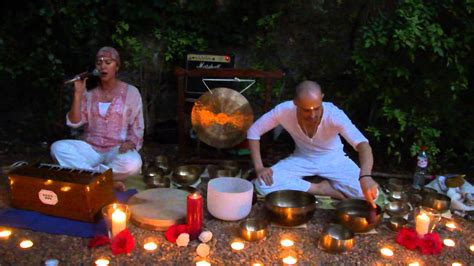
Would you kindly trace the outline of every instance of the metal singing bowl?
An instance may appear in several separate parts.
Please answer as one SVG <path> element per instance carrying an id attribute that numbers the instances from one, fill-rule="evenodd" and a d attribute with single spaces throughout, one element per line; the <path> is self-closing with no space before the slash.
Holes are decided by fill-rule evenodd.
<path id="1" fill-rule="evenodd" d="M 406 226 L 408 222 L 405 218 L 401 217 L 393 217 L 389 219 L 388 224 L 387 224 L 390 229 L 394 231 L 397 231 Z"/>
<path id="2" fill-rule="evenodd" d="M 144 176 L 144 181 L 148 188 L 169 188 L 170 186 L 170 180 L 169 178 L 164 176 L 163 170 L 159 168 L 158 169 L 154 168 L 153 171 L 148 171 Z"/>
<path id="3" fill-rule="evenodd" d="M 450 208 L 451 200 L 449 197 L 443 194 L 437 193 L 425 193 L 421 204 L 422 206 L 431 208 L 440 213 L 444 213 L 446 211 Z"/>
<path id="4" fill-rule="evenodd" d="M 410 207 L 408 203 L 404 201 L 390 201 L 392 202 L 388 202 L 385 206 L 385 210 L 389 216 L 390 215 L 392 217 L 402 217 L 409 213 L 410 211 Z"/>
<path id="5" fill-rule="evenodd" d="M 313 216 L 316 209 L 315 197 L 311 194 L 306 192 L 291 190 L 282 190 L 280 191 L 273 192 L 265 196 L 265 205 L 271 221 L 286 226 L 295 226 L 303 224 L 309 221 Z"/>
<path id="6" fill-rule="evenodd" d="M 339 253 L 348 251 L 352 249 L 355 243 L 354 233 L 348 229 L 341 225 L 337 224 L 329 224 L 324 228 L 319 241 L 319 246 L 324 250 L 328 252 L 335 253 Z"/>
<path id="7" fill-rule="evenodd" d="M 348 199 L 340 202 L 337 206 L 336 211 L 336 215 L 339 222 L 346 227 L 350 229 L 356 233 L 367 232 L 371 230 L 377 226 L 381 222 L 382 216 L 382 211 L 381 207 L 377 205 L 377 207 L 374 211 L 367 201 L 359 199 Z"/>
<path id="8" fill-rule="evenodd" d="M 263 239 L 267 235 L 268 231 L 268 223 L 265 219 L 257 218 L 248 218 L 246 219 L 240 223 L 240 234 L 245 240 L 250 241 L 257 241 Z"/>
<path id="9" fill-rule="evenodd" d="M 184 165 L 175 168 L 172 175 L 172 181 L 177 184 L 183 186 L 188 186 L 193 184 L 197 181 L 200 176 L 201 170 L 200 168 L 194 165 Z"/>

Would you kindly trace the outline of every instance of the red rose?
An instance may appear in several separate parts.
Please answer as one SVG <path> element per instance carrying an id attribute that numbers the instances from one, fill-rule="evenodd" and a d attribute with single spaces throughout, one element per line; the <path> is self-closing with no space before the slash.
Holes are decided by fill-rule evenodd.
<path id="1" fill-rule="evenodd" d="M 397 237 L 396 235 L 396 242 L 410 250 L 412 250 L 416 249 L 419 245 L 419 240 L 416 232 L 412 229 L 407 228 L 403 228 L 398 231 Z"/>
<path id="2" fill-rule="evenodd" d="M 185 225 L 173 225 L 169 227 L 165 233 L 165 236 L 168 241 L 175 244 L 176 240 L 181 233 L 189 233 L 189 231 L 188 226 L 184 224 Z"/>
<path id="3" fill-rule="evenodd" d="M 92 239 L 90 240 L 88 244 L 88 248 L 94 248 L 96 247 L 105 245 L 110 244 L 110 240 L 107 236 L 103 236 L 103 235 L 101 236 L 96 236 Z"/>
<path id="4" fill-rule="evenodd" d="M 135 246 L 135 241 L 128 229 L 124 229 L 112 239 L 111 246 L 112 254 L 114 255 L 130 253 L 133 249 Z"/>
<path id="5" fill-rule="evenodd" d="M 424 236 L 424 237 L 422 241 L 420 241 L 420 247 L 422 254 L 426 255 L 428 254 L 432 254 L 439 255 L 442 249 L 442 244 L 438 234 L 434 233 L 429 233 Z"/>

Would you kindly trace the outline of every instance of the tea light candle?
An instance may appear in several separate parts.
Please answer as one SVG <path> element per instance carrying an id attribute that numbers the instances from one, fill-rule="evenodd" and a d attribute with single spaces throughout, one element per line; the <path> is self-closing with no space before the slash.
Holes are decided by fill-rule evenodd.
<path id="1" fill-rule="evenodd" d="M 242 250 L 245 246 L 243 242 L 241 241 L 235 241 L 231 243 L 231 246 L 233 250 L 238 251 Z"/>
<path id="2" fill-rule="evenodd" d="M 144 249 L 148 251 L 152 251 L 156 249 L 157 249 L 157 244 L 154 242 L 148 242 L 144 244 Z"/>
<path id="3" fill-rule="evenodd" d="M 3 229 L 5 230 L 1 230 L 0 233 L 0 239 L 8 239 L 11 234 L 12 234 L 11 230 Z"/>
<path id="4" fill-rule="evenodd" d="M 95 261 L 95 265 L 100 266 L 105 266 L 110 264 L 108 263 L 110 263 L 108 259 L 99 259 Z"/>
<path id="5" fill-rule="evenodd" d="M 264 264 L 259 261 L 254 261 L 254 263 L 253 261 L 251 265 L 254 266 L 264 266 L 262 265 Z"/>
<path id="6" fill-rule="evenodd" d="M 190 240 L 198 238 L 202 230 L 203 216 L 203 200 L 202 196 L 198 193 L 194 193 L 187 196 L 187 224 L 189 228 Z"/>
<path id="7" fill-rule="evenodd" d="M 419 237 L 421 237 L 428 233 L 429 231 L 430 219 L 428 215 L 424 213 L 420 214 L 416 217 L 416 231 Z"/>
<path id="8" fill-rule="evenodd" d="M 471 244 L 469 248 L 470 252 L 474 254 L 474 244 Z"/>
<path id="9" fill-rule="evenodd" d="M 294 241 L 293 241 L 289 239 L 282 239 L 284 240 L 280 240 L 282 241 L 280 242 L 283 247 L 290 247 L 294 245 Z"/>
<path id="10" fill-rule="evenodd" d="M 196 266 L 210 266 L 211 264 L 205 260 L 200 261 L 196 262 Z"/>
<path id="11" fill-rule="evenodd" d="M 454 222 L 450 221 L 451 222 L 448 222 L 445 224 L 446 228 L 450 231 L 455 231 L 457 228 L 456 224 Z"/>
<path id="12" fill-rule="evenodd" d="M 33 246 L 33 242 L 30 240 L 24 240 L 19 244 L 20 248 L 25 249 L 31 248 Z"/>
<path id="13" fill-rule="evenodd" d="M 282 259 L 282 260 L 285 266 L 286 265 L 295 265 L 297 263 L 297 259 L 295 257 L 291 256 L 288 256 Z"/>
<path id="14" fill-rule="evenodd" d="M 380 249 L 380 254 L 381 252 L 382 257 L 387 258 L 392 258 L 394 254 L 393 250 L 387 247 Z"/>
<path id="15" fill-rule="evenodd" d="M 416 262 L 412 262 L 407 265 L 409 266 L 420 266 L 419 262 L 415 261 Z"/>
<path id="16" fill-rule="evenodd" d="M 454 247 L 455 245 L 455 241 L 451 239 L 448 238 L 443 240 L 443 244 L 448 247 Z"/>
<path id="17" fill-rule="evenodd" d="M 463 264 L 459 262 L 454 262 L 453 261 L 452 266 L 463 266 Z"/>
<path id="18" fill-rule="evenodd" d="M 126 229 L 126 215 L 122 210 L 118 209 L 116 209 L 112 214 L 112 237 L 114 237 L 119 233 L 125 229 Z"/>

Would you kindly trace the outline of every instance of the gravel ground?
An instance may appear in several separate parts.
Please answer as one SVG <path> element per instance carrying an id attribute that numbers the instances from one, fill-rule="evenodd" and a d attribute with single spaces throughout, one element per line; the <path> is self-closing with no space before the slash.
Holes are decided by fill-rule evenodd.
<path id="1" fill-rule="evenodd" d="M 204 227 L 215 235 L 209 243 L 212 251 L 207 259 L 212 265 L 249 265 L 253 260 L 258 259 L 265 265 L 282 265 L 282 257 L 289 253 L 295 254 L 298 259 L 298 265 L 405 265 L 416 260 L 423 265 L 450 265 L 454 262 L 460 262 L 464 265 L 474 265 L 474 257 L 467 249 L 467 237 L 474 237 L 474 227 L 472 221 L 456 218 L 463 232 L 453 233 L 443 230 L 438 231 L 442 238 L 449 237 L 456 240 L 456 247 L 452 248 L 443 247 L 441 254 L 437 256 L 431 255 L 424 256 L 416 251 L 409 251 L 395 243 L 395 237 L 396 233 L 390 230 L 383 223 L 377 228 L 378 234 L 356 235 L 356 243 L 354 248 L 346 254 L 328 254 L 317 247 L 317 242 L 324 226 L 335 220 L 335 214 L 333 210 L 318 210 L 305 228 L 282 228 L 273 226 L 269 227 L 269 234 L 265 239 L 258 242 L 245 242 L 244 250 L 236 252 L 230 248 L 231 241 L 238 236 L 238 222 L 226 222 L 215 219 L 205 209 L 205 216 Z M 19 229 L 13 229 L 13 233 L 8 240 L 0 240 L 0 265 L 40 265 L 47 259 L 54 258 L 59 260 L 61 265 L 92 265 L 97 258 L 108 258 L 112 265 L 194 265 L 196 261 L 200 260 L 196 253 L 196 248 L 200 241 L 191 241 L 187 247 L 179 247 L 166 241 L 162 232 L 149 231 L 137 227 L 132 224 L 129 229 L 135 238 L 137 246 L 129 255 L 113 256 L 108 246 L 99 247 L 92 250 L 87 248 L 88 239 L 42 233 Z M 158 241 L 158 250 L 151 252 L 145 251 L 142 247 L 144 239 L 151 236 L 156 237 Z M 378 252 L 381 246 L 392 245 L 395 255 L 393 259 L 382 259 Z M 0 189 L 0 208 L 8 207 L 8 191 L 3 180 Z M 259 201 L 253 205 L 250 217 L 264 216 L 264 209 L 263 202 Z M 279 243 L 283 235 L 295 239 L 295 246 L 289 249 L 281 247 Z M 18 243 L 25 238 L 31 239 L 35 244 L 32 248 L 23 251 L 18 247 Z M 205 196 L 206 183 L 203 182 L 200 187 Z"/>

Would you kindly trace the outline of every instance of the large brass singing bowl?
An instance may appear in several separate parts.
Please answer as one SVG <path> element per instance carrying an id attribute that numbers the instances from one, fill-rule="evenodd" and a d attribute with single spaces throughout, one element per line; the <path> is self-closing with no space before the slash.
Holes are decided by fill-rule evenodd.
<path id="1" fill-rule="evenodd" d="M 201 173 L 201 169 L 197 166 L 193 165 L 184 165 L 175 168 L 171 177 L 172 181 L 176 184 L 182 186 L 188 186 L 194 184 L 199 178 Z"/>
<path id="2" fill-rule="evenodd" d="M 282 190 L 280 191 L 273 192 L 265 196 L 265 204 L 270 221 L 286 226 L 295 226 L 303 224 L 309 221 L 313 216 L 316 209 L 315 197 L 311 194 L 306 192 L 291 190 Z"/>
<path id="3" fill-rule="evenodd" d="M 367 232 L 373 229 L 380 224 L 382 217 L 382 211 L 381 207 L 377 205 L 377 207 L 374 211 L 372 208 L 365 200 L 357 199 L 349 199 L 341 202 L 337 205 L 336 210 L 336 214 L 337 218 L 340 223 L 354 232 L 357 233 Z"/>
<path id="4" fill-rule="evenodd" d="M 337 224 L 329 224 L 324 228 L 319 241 L 319 247 L 328 252 L 333 253 L 340 253 L 348 251 L 352 249 L 355 243 L 354 233 L 348 229 L 341 225 Z"/>
<path id="5" fill-rule="evenodd" d="M 230 148 L 242 142 L 246 137 L 247 130 L 253 122 L 253 111 L 249 103 L 245 97 L 237 91 L 227 88 L 222 87 L 213 89 L 203 94 L 194 104 L 191 115 L 191 120 L 193 128 L 196 132 L 199 139 L 210 146 L 218 148 Z"/>
<path id="6" fill-rule="evenodd" d="M 431 193 L 425 193 L 421 204 L 422 206 L 431 208 L 435 210 L 435 211 L 439 213 L 443 213 L 447 211 L 450 207 L 451 203 L 451 199 L 447 196 L 443 194 L 433 192 Z"/>

